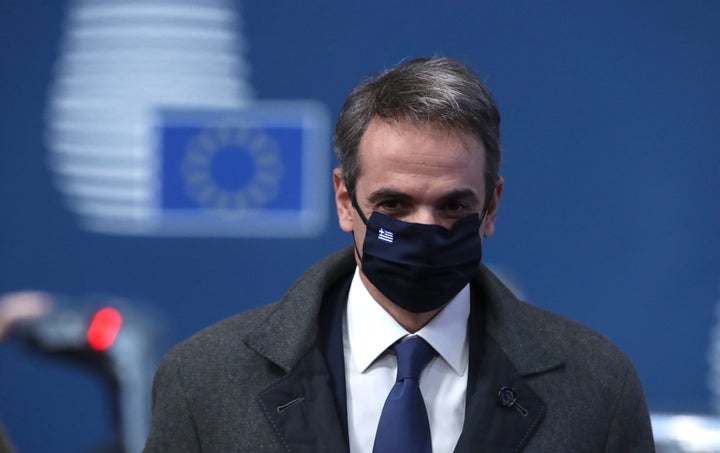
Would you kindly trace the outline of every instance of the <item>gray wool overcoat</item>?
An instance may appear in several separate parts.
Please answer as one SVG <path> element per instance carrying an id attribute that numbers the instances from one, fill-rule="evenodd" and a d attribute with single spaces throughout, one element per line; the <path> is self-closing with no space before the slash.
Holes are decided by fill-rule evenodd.
<path id="1" fill-rule="evenodd" d="M 339 410 L 326 360 L 317 347 L 321 329 L 319 314 L 326 289 L 349 277 L 355 269 L 353 250 L 349 248 L 328 257 L 311 267 L 278 302 L 236 315 L 202 331 L 170 350 L 156 372 L 153 390 L 152 425 L 145 452 L 342 452 L 348 449 L 342 421 L 345 415 Z M 589 328 L 518 300 L 486 267 L 482 266 L 471 284 L 471 313 L 482 318 L 484 329 L 471 357 L 469 390 L 464 428 L 456 452 L 654 452 L 650 420 L 640 380 L 630 360 L 606 338 Z"/>

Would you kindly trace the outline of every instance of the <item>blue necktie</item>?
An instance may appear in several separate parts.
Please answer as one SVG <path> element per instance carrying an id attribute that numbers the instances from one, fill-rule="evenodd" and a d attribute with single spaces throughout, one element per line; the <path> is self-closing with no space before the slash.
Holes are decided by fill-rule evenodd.
<path id="1" fill-rule="evenodd" d="M 430 430 L 426 407 L 419 386 L 419 377 L 422 371 L 436 353 L 421 337 L 413 337 L 407 340 L 396 343 L 393 347 L 397 355 L 398 369 L 396 381 L 387 398 L 381 414 L 373 449 L 373 453 L 432 453 L 432 448 Z"/>

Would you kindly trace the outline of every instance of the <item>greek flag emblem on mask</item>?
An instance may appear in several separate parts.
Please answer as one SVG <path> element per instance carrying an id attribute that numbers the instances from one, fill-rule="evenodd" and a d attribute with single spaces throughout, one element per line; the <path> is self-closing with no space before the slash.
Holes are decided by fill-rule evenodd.
<path id="1" fill-rule="evenodd" d="M 394 242 L 394 236 L 393 232 L 380 228 L 379 230 L 378 239 L 391 244 Z"/>

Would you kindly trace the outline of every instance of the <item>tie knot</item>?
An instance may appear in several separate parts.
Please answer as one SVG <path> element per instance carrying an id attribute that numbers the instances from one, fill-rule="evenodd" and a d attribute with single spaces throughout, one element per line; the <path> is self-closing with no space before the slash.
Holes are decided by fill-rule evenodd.
<path id="1" fill-rule="evenodd" d="M 396 382 L 409 378 L 417 380 L 425 367 L 436 353 L 433 349 L 424 339 L 418 337 L 412 337 L 412 338 L 396 343 L 393 348 L 397 356 L 398 366 L 398 370 Z"/>

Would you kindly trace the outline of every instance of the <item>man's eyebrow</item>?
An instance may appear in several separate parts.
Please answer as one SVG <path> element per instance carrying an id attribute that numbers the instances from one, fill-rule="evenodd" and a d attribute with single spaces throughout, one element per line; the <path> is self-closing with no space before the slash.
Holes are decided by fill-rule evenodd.
<path id="1" fill-rule="evenodd" d="M 368 203 L 373 204 L 383 200 L 390 199 L 408 199 L 411 197 L 409 195 L 403 192 L 394 189 L 386 188 L 381 188 L 376 190 L 369 194 L 367 199 Z"/>
<path id="2" fill-rule="evenodd" d="M 391 199 L 398 200 L 407 200 L 411 198 L 411 196 L 401 191 L 389 188 L 381 188 L 369 194 L 367 201 L 371 204 L 379 202 L 383 200 Z M 443 195 L 439 200 L 440 203 L 454 202 L 460 200 L 466 200 L 472 203 L 479 203 L 479 198 L 473 189 L 457 189 Z"/>
<path id="3" fill-rule="evenodd" d="M 460 200 L 466 200 L 472 203 L 479 203 L 480 200 L 475 191 L 468 189 L 458 189 L 444 195 L 440 198 L 440 202 L 443 203 L 452 202 Z"/>

